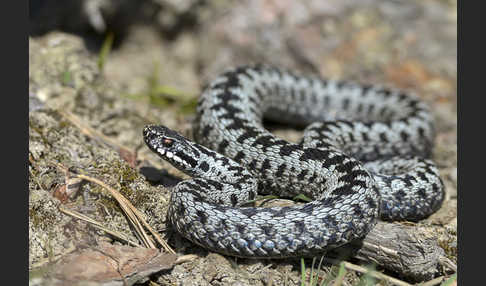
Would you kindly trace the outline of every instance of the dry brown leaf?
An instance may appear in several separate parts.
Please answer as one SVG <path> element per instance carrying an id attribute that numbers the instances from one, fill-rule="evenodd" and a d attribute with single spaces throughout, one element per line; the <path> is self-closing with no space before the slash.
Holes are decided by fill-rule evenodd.
<path id="1" fill-rule="evenodd" d="M 173 254 L 163 253 L 156 249 L 141 248 L 128 246 L 112 245 L 108 243 L 104 243 L 95 248 L 87 248 L 74 253 L 69 254 L 64 257 L 54 266 L 48 277 L 55 279 L 58 285 L 69 284 L 84 281 L 91 281 L 105 284 L 116 285 L 119 281 L 121 285 L 132 285 L 138 281 L 152 274 L 162 270 L 172 268 L 176 260 L 177 256 Z"/>

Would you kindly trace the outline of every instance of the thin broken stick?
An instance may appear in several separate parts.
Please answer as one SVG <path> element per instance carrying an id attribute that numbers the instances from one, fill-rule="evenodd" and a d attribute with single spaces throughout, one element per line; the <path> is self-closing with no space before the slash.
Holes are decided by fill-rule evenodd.
<path id="1" fill-rule="evenodd" d="M 109 191 L 112 196 L 116 199 L 122 209 L 126 214 L 130 221 L 137 231 L 139 237 L 146 247 L 151 248 L 156 248 L 155 246 L 145 232 L 142 225 L 151 233 L 156 240 L 166 251 L 170 253 L 175 254 L 175 252 L 152 228 L 145 220 L 143 214 L 139 211 L 124 197 L 116 190 L 112 188 L 103 182 L 95 178 L 86 175 L 80 174 L 74 174 L 72 175 L 79 178 L 96 184 Z M 67 170 L 67 168 L 60 164 L 56 163 L 54 164 L 64 170 Z"/>
<path id="2" fill-rule="evenodd" d="M 87 222 L 99 229 L 131 245 L 136 247 L 140 247 L 139 243 L 134 242 L 127 238 L 122 234 L 118 232 L 109 229 L 104 226 L 99 222 L 78 212 L 71 210 L 68 209 L 60 205 L 59 210 L 62 212 L 66 214 Z"/>
<path id="3" fill-rule="evenodd" d="M 374 278 L 392 283 L 394 284 L 392 285 L 403 286 L 411 286 L 413 285 L 403 281 L 395 278 L 384 274 L 352 263 L 345 261 L 340 262 L 340 261 L 334 259 L 328 258 L 323 258 L 327 261 L 333 264 L 337 264 L 342 263 L 346 269 L 369 275 Z"/>

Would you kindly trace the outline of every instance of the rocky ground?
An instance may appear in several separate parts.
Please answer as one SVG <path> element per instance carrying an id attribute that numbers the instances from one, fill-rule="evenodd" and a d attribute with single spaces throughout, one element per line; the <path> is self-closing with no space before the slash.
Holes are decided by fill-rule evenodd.
<path id="1" fill-rule="evenodd" d="M 432 107 L 437 123 L 437 135 L 434 155 L 446 187 L 446 199 L 438 212 L 416 225 L 429 230 L 429 237 L 441 248 L 448 262 L 439 264 L 429 277 L 418 278 L 377 266 L 377 271 L 399 280 L 376 280 L 381 286 L 423 282 L 439 276 L 434 285 L 454 274 L 457 254 L 457 134 L 456 1 L 431 0 L 427 1 L 256 1 L 182 1 L 156 0 L 129 4 L 136 1 L 86 1 L 76 11 L 67 4 L 50 17 L 48 7 L 57 1 L 44 1 L 32 15 L 31 35 L 29 39 L 29 264 L 31 285 L 72 285 L 84 280 L 85 285 L 229 285 L 301 285 L 301 263 L 299 259 L 271 260 L 236 259 L 209 252 L 166 230 L 165 217 L 171 187 L 185 176 L 150 152 L 142 142 L 141 129 L 148 123 L 162 123 L 190 137 L 196 99 L 204 84 L 226 68 L 241 64 L 262 62 L 307 73 L 317 73 L 324 77 L 342 78 L 394 86 L 415 92 Z M 117 190 L 145 215 L 148 223 L 166 239 L 178 255 L 172 255 L 127 246 L 126 240 L 138 245 L 140 240 L 112 196 L 101 185 L 76 179 L 74 174 L 83 174 L 100 180 Z M 344 279 L 333 285 L 357 285 L 366 275 L 352 267 L 366 262 L 349 257 Z M 104 227 L 123 235 L 125 242 L 85 221 L 67 214 L 63 210 L 75 211 L 97 221 Z M 301 132 L 279 126 L 274 131 L 277 135 L 292 141 L 298 140 Z M 325 264 L 319 279 L 335 279 L 338 267 Z M 101 51 L 110 38 L 114 34 L 114 45 L 105 57 Z M 305 260 L 309 276 L 313 259 Z"/>

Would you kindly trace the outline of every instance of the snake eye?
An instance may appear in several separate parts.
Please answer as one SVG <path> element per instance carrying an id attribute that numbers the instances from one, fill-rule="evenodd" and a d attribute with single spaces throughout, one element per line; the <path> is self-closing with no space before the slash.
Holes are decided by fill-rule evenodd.
<path id="1" fill-rule="evenodd" d="M 173 140 L 165 138 L 165 139 L 162 140 L 163 145 L 166 147 L 171 147 L 173 143 Z"/>

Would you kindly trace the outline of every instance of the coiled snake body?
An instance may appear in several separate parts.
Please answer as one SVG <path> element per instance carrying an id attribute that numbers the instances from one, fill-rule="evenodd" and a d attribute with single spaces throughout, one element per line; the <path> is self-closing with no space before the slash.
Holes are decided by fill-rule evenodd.
<path id="1" fill-rule="evenodd" d="M 265 66 L 246 66 L 227 71 L 210 83 L 205 89 L 198 103 L 194 132 L 196 143 L 163 126 L 149 125 L 143 129 L 144 140 L 150 149 L 179 169 L 193 177 L 178 184 L 172 192 L 168 214 L 169 221 L 184 237 L 208 249 L 229 255 L 244 257 L 282 257 L 315 255 L 367 235 L 378 217 L 387 220 L 420 220 L 439 209 L 443 199 L 443 185 L 435 165 L 429 158 L 434 137 L 433 120 L 426 105 L 415 97 L 392 89 L 297 75 L 291 72 Z M 292 197 L 301 193 L 315 200 L 305 204 L 282 207 L 240 207 L 242 203 L 255 199 L 257 193 Z M 263 127 L 263 117 L 294 125 L 307 126 L 301 143 L 291 143 L 273 135 Z"/>

